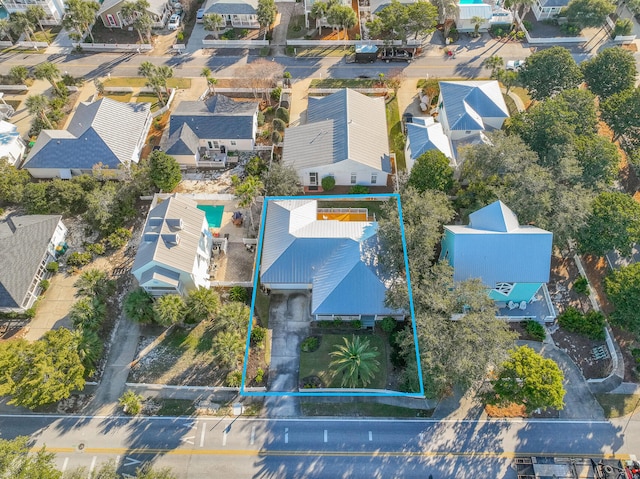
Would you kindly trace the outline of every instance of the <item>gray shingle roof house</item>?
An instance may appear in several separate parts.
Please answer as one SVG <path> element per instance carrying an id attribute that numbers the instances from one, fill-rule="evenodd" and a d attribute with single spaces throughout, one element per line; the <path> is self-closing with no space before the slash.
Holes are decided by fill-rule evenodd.
<path id="1" fill-rule="evenodd" d="M 198 166 L 220 155 L 225 155 L 231 151 L 250 151 L 254 149 L 257 130 L 257 123 L 258 103 L 253 101 L 236 101 L 223 95 L 217 94 L 203 101 L 184 101 L 178 104 L 170 119 L 169 128 L 169 136 L 164 149 L 166 153 L 176 158 L 179 163 L 189 166 Z"/>
<path id="2" fill-rule="evenodd" d="M 22 167 L 28 170 L 30 174 L 36 178 L 69 178 L 73 175 L 90 173 L 95 165 L 100 164 L 111 169 L 117 169 L 122 165 L 127 166 L 132 162 L 137 163 L 151 123 L 150 103 L 124 103 L 104 98 L 93 103 L 84 102 L 80 103 L 66 130 L 42 130 Z"/>
<path id="3" fill-rule="evenodd" d="M 67 230 L 58 215 L 29 215 L 25 216 L 13 216 L 0 224 L 0 311 L 7 312 L 23 312 L 32 307 L 40 291 L 40 281 L 48 277 L 46 265 L 56 259 L 56 247 L 65 241 Z"/>
<path id="4" fill-rule="evenodd" d="M 345 89 L 324 97 L 309 97 L 306 124 L 286 129 L 283 150 L 283 163 L 296 169 L 306 190 L 318 190 L 322 177 L 333 176 L 337 185 L 386 185 L 387 177 L 391 170 L 384 99 L 368 97 L 350 89 Z"/>
<path id="5" fill-rule="evenodd" d="M 132 273 L 142 287 L 155 297 L 167 294 L 179 294 L 183 295 L 196 288 L 209 286 L 209 268 L 213 239 L 208 227 L 204 211 L 198 209 L 194 200 L 174 195 L 162 201 L 149 212 L 132 269 Z"/>
<path id="6" fill-rule="evenodd" d="M 375 320 L 387 316 L 403 317 L 403 312 L 386 307 L 384 303 L 386 290 L 385 278 L 377 266 L 377 258 L 379 247 L 377 235 L 377 223 L 368 221 L 345 221 L 318 219 L 317 200 L 292 199 L 288 200 L 268 200 L 267 205 L 260 273 L 261 284 L 270 289 L 312 289 L 311 314 L 317 319 L 326 319 L 337 316 L 347 319 Z"/>

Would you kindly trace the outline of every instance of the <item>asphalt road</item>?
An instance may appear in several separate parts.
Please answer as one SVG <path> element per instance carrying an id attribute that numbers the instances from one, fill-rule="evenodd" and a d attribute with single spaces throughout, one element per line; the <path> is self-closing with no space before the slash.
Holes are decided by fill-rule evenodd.
<path id="1" fill-rule="evenodd" d="M 50 61 L 56 63 L 61 71 L 88 79 L 106 77 L 109 73 L 113 76 L 137 76 L 139 64 L 146 61 L 159 65 L 164 64 L 173 67 L 175 76 L 184 77 L 198 77 L 204 65 L 209 67 L 217 78 L 233 78 L 238 66 L 254 61 L 259 57 L 251 55 L 232 56 L 210 55 L 200 53 L 192 55 L 188 54 L 173 56 L 150 56 L 132 53 L 108 53 L 57 55 L 13 53 L 0 54 L 0 73 L 7 73 L 12 66 L 19 65 L 32 66 L 41 62 Z M 424 55 L 410 64 L 402 62 L 392 63 L 376 62 L 372 64 L 349 64 L 341 57 L 302 58 L 278 57 L 275 60 L 284 65 L 294 78 L 355 78 L 361 75 L 377 78 L 379 72 L 387 74 L 392 70 L 402 69 L 405 75 L 410 78 L 424 78 L 428 76 L 443 78 L 473 78 L 489 73 L 481 67 L 482 59 L 493 53 L 503 54 L 487 47 L 461 53 L 455 58 L 446 58 L 442 55 Z M 574 54 L 575 59 L 580 61 L 588 56 L 585 54 Z M 505 61 L 517 58 L 506 56 Z"/>
<path id="2" fill-rule="evenodd" d="M 426 478 L 431 473 L 435 479 L 456 477 L 515 478 L 511 463 L 514 455 L 609 456 L 613 454 L 623 459 L 640 451 L 640 422 L 623 420 L 617 422 L 540 420 L 522 421 L 456 421 L 361 419 L 308 419 L 286 420 L 215 418 L 200 419 L 180 418 L 164 418 L 64 417 L 28 415 L 24 416 L 0 416 L 0 430 L 4 439 L 26 434 L 32 437 L 35 447 L 46 445 L 48 450 L 56 453 L 59 466 L 66 470 L 82 465 L 90 470 L 110 459 L 117 460 L 121 474 L 132 474 L 142 463 L 150 461 L 160 466 L 169 466 L 181 478 L 218 477 L 222 478 L 249 477 L 300 478 L 379 477 Z"/>

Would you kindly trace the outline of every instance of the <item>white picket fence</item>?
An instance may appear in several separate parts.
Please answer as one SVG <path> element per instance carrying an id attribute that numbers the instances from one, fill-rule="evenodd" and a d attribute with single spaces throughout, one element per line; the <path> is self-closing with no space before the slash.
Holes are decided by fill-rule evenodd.
<path id="1" fill-rule="evenodd" d="M 152 50 L 153 46 L 149 44 L 118 44 L 96 43 L 72 43 L 75 48 L 79 47 L 83 50 L 89 51 L 120 52 L 122 51 L 127 52 L 147 52 Z"/>
<path id="2" fill-rule="evenodd" d="M 212 40 L 202 39 L 202 45 L 207 48 L 259 48 L 269 46 L 269 40 Z"/>
<path id="3" fill-rule="evenodd" d="M 15 47 L 23 49 L 33 49 L 46 48 L 50 45 L 46 42 L 26 41 L 20 41 L 15 44 Z"/>
<path id="4" fill-rule="evenodd" d="M 6 48 L 14 46 L 12 45 L 14 44 L 10 41 L 0 41 L 0 48 Z"/>
<path id="5" fill-rule="evenodd" d="M 401 40 L 388 41 L 380 40 L 368 40 L 364 41 L 360 40 L 314 40 L 292 39 L 286 41 L 287 46 L 300 47 L 314 47 L 349 46 L 367 44 L 365 45 L 388 46 L 404 46 L 416 48 L 422 45 L 418 42 L 408 42 L 405 46 Z"/>

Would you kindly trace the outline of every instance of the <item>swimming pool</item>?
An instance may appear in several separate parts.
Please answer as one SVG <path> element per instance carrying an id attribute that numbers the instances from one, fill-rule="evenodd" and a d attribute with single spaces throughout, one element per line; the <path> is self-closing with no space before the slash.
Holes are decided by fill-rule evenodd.
<path id="1" fill-rule="evenodd" d="M 480 4 L 484 3 L 483 0 L 460 0 L 459 3 L 463 5 L 474 4 Z"/>
<path id="2" fill-rule="evenodd" d="M 9 15 L 7 10 L 2 6 L 0 6 L 0 19 L 3 19 L 8 18 Z"/>
<path id="3" fill-rule="evenodd" d="M 198 205 L 197 208 L 205 212 L 206 219 L 210 228 L 219 228 L 221 225 L 222 218 L 224 210 L 224 206 L 218 205 Z"/>

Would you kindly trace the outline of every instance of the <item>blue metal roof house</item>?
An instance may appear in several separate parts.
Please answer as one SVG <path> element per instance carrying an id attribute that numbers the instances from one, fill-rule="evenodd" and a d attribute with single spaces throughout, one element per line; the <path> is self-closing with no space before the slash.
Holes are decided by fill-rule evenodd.
<path id="1" fill-rule="evenodd" d="M 390 315 L 400 320 L 405 313 L 387 307 L 384 303 L 387 286 L 383 275 L 377 266 L 377 258 L 379 247 L 377 235 L 377 223 L 370 221 L 344 221 L 324 218 L 319 212 L 316 200 L 299 199 L 267 200 L 260 272 L 261 285 L 271 290 L 311 290 L 311 314 L 315 320 L 332 319 L 339 316 L 344 320 L 361 320 L 364 325 L 373 325 L 373 321 Z"/>
<path id="2" fill-rule="evenodd" d="M 534 226 L 520 225 L 515 214 L 502 201 L 497 201 L 471 214 L 469 225 L 445 225 L 440 259 L 448 261 L 454 270 L 454 281 L 461 281 L 478 277 L 489 289 L 489 296 L 496 301 L 500 315 L 513 320 L 532 319 L 551 321 L 556 317 L 546 286 L 550 276 L 553 237 L 552 233 Z"/>

